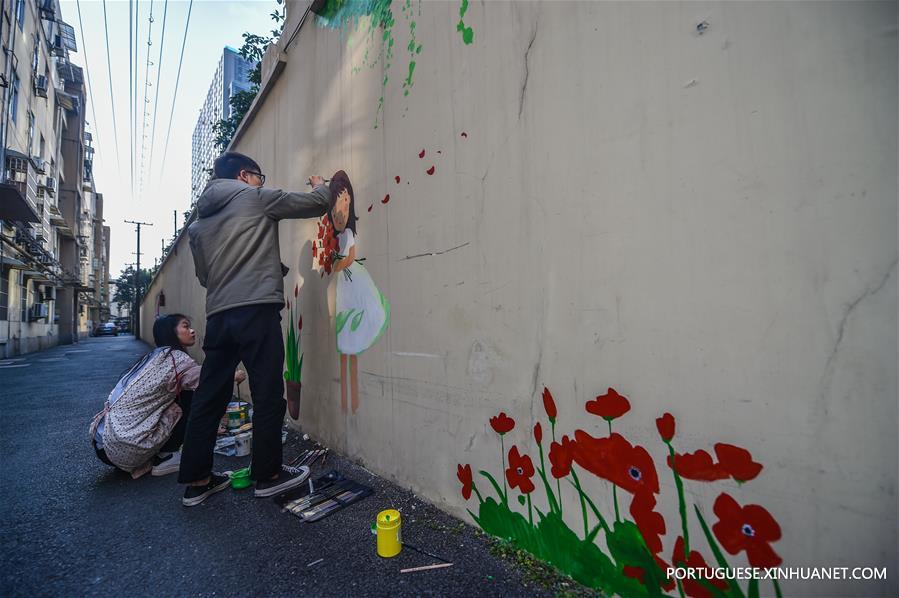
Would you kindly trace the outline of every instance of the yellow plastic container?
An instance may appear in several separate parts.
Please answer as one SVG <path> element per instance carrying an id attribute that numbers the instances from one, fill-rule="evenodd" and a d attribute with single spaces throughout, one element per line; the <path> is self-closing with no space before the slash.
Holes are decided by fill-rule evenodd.
<path id="1" fill-rule="evenodd" d="M 393 557 L 399 554 L 402 546 L 401 533 L 401 516 L 398 510 L 392 509 L 388 509 L 379 513 L 377 517 L 377 552 L 380 557 L 389 558 Z"/>

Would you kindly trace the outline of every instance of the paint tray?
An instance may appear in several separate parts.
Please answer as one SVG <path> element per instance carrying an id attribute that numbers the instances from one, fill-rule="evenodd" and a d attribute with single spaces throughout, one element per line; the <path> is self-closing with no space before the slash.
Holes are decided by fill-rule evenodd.
<path id="1" fill-rule="evenodd" d="M 372 494 L 372 489 L 346 477 L 335 469 L 313 480 L 314 491 L 310 494 L 307 487 L 299 488 L 274 498 L 275 502 L 284 510 L 307 522 L 313 522 L 318 521 Z"/>

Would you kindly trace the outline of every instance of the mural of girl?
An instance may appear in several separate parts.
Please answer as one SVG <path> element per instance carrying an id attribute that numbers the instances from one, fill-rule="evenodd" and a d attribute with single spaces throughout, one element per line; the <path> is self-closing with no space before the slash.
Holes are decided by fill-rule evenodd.
<path id="1" fill-rule="evenodd" d="M 390 317 L 390 305 L 376 286 L 364 266 L 357 261 L 355 200 L 352 185 L 346 173 L 340 170 L 331 177 L 329 214 L 338 246 L 333 262 L 332 271 L 339 274 L 336 289 L 336 330 L 337 348 L 340 355 L 341 405 L 343 412 L 347 412 L 348 376 L 352 410 L 354 414 L 359 407 L 357 356 L 373 345 L 386 330 Z"/>

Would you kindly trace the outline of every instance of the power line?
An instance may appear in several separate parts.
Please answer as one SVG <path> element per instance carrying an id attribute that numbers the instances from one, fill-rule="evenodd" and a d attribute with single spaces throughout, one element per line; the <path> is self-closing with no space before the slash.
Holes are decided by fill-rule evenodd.
<path id="1" fill-rule="evenodd" d="M 129 0 L 129 127 L 130 131 L 129 136 L 129 141 L 131 161 L 131 165 L 130 188 L 133 199 L 134 185 L 134 138 L 133 115 L 133 64 L 132 54 L 133 46 L 132 42 L 133 34 L 133 12 L 134 7 L 133 0 Z"/>
<path id="2" fill-rule="evenodd" d="M 134 138 L 133 138 L 135 157 L 135 166 L 137 166 L 137 161 L 138 143 L 137 134 L 138 130 L 137 125 L 138 112 L 137 107 L 138 98 L 139 64 L 139 27 L 140 23 L 139 0 L 135 0 L 134 39 L 134 52 L 133 56 L 135 76 L 132 82 L 134 87 L 133 96 L 133 116 Z"/>
<path id="3" fill-rule="evenodd" d="M 147 57 L 145 71 L 145 76 L 144 99 L 142 109 L 142 124 L 140 170 L 140 176 L 139 191 L 142 195 L 144 173 L 146 133 L 147 119 L 147 105 L 149 101 L 147 97 L 147 90 L 150 83 L 149 81 L 150 75 L 149 69 L 152 64 L 150 60 L 150 49 L 152 45 L 152 25 L 154 21 L 153 16 L 153 0 L 151 0 L 150 4 L 148 33 L 147 50 Z"/>
<path id="4" fill-rule="evenodd" d="M 80 7 L 80 0 L 76 0 L 76 5 L 78 14 L 80 31 L 82 42 L 82 48 L 83 50 L 88 91 L 90 99 L 94 128 L 94 133 L 97 138 L 97 149 L 99 149 L 100 145 L 99 125 L 96 117 L 95 104 L 92 93 L 92 86 L 89 71 L 89 65 L 84 35 L 82 17 Z M 92 181 L 96 182 L 95 178 L 92 170 Z"/>
<path id="5" fill-rule="evenodd" d="M 117 165 L 119 172 L 121 169 L 119 147 L 119 140 L 117 132 L 117 128 L 114 97 L 112 81 L 111 62 L 109 46 L 108 27 L 106 4 L 106 0 L 103 0 L 104 23 L 106 46 L 107 60 L 109 80 L 109 90 L 112 109 L 112 113 L 115 141 Z"/>
<path id="6" fill-rule="evenodd" d="M 165 161 L 166 159 L 173 117 L 180 79 L 180 76 L 187 36 L 193 0 L 190 1 L 180 55 L 178 69 L 169 120 L 162 163 L 161 170 L 164 170 Z"/>
<path id="7" fill-rule="evenodd" d="M 152 176 L 152 167 L 155 142 L 155 132 L 158 109 L 158 101 L 162 62 L 165 34 L 165 30 L 167 11 L 167 6 L 168 0 L 165 0 L 159 55 L 157 67 L 157 80 L 153 111 L 153 122 L 151 130 L 150 143 L 150 156 L 148 169 L 148 173 Z"/>

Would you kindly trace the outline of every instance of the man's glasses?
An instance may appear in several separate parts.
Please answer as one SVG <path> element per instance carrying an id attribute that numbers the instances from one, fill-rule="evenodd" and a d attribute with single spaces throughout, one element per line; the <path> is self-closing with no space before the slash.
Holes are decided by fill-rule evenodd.
<path id="1" fill-rule="evenodd" d="M 266 179 L 266 175 L 263 174 L 258 172 L 246 170 L 247 173 L 250 174 L 254 175 L 260 178 L 262 184 L 264 185 Z"/>

